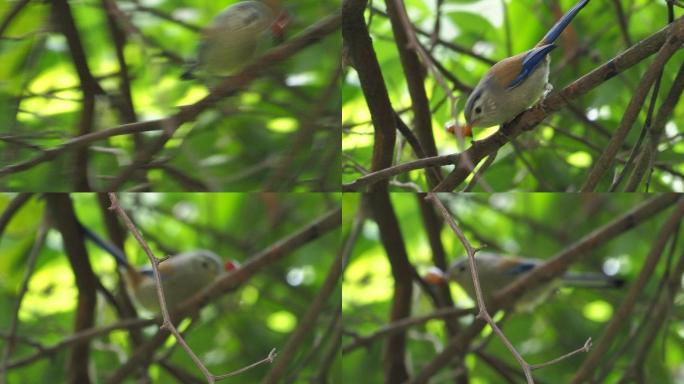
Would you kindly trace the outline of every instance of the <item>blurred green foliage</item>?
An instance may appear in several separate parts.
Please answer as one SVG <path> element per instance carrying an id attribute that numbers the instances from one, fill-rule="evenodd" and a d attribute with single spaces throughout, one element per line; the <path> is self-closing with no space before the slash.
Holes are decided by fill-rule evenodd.
<path id="1" fill-rule="evenodd" d="M 286 178 L 268 189 L 312 191 L 337 190 L 340 149 L 339 118 L 340 98 L 338 90 L 326 98 L 320 97 L 331 84 L 337 88 L 341 39 L 338 31 L 308 47 L 252 83 L 248 88 L 200 115 L 195 121 L 182 126 L 160 155 L 168 165 L 187 175 L 203 181 L 211 190 L 245 191 L 258 189 L 276 173 L 277 165 L 285 160 L 291 161 Z M 40 152 L 30 146 L 53 148 L 76 135 L 83 108 L 83 94 L 67 42 L 52 17 L 51 2 L 31 1 L 8 26 L 0 43 L 0 135 L 11 139 L 0 139 L 0 168 L 37 156 Z M 208 90 L 199 80 L 184 81 L 179 78 L 188 63 L 196 57 L 200 28 L 235 0 L 193 2 L 174 0 L 147 2 L 129 0 L 115 2 L 125 17 L 124 29 L 128 32 L 124 53 L 131 79 L 131 93 L 138 122 L 157 119 L 175 114 L 181 106 L 191 104 L 207 95 Z M 90 70 L 110 97 L 97 97 L 93 125 L 95 132 L 124 124 L 115 104 L 121 102 L 119 64 L 102 1 L 69 1 Z M 50 161 L 0 180 L 1 189 L 19 191 L 67 191 L 75 189 L 70 183 L 75 161 L 71 151 Z M 118 170 L 132 161 L 135 147 L 132 135 L 128 134 L 97 142 L 90 147 L 90 183 L 100 190 Z M 338 9 L 340 1 L 301 0 L 284 4 L 293 18 L 285 37 L 285 42 Z M 166 191 L 187 190 L 186 186 L 167 172 L 154 167 L 147 174 L 153 190 Z M 7 15 L 16 2 L 3 2 L 0 6 L 0 15 Z M 160 135 L 160 130 L 142 134 L 148 142 Z M 302 147 L 291 156 L 287 151 L 299 139 Z M 306 125 L 313 126 L 313 132 L 303 132 Z"/>

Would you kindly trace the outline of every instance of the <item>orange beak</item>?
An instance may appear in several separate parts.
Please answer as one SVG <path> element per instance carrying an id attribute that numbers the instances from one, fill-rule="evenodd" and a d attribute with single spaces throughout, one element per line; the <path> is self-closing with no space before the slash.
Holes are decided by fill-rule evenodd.
<path id="1" fill-rule="evenodd" d="M 462 127 L 462 134 L 464 137 L 468 137 L 473 138 L 473 135 L 472 126 L 468 124 L 467 124 Z"/>
<path id="2" fill-rule="evenodd" d="M 445 273 L 440 269 L 434 266 L 429 268 L 427 272 L 423 277 L 426 283 L 433 285 L 442 284 L 447 283 L 447 279 Z"/>
<path id="3" fill-rule="evenodd" d="M 456 136 L 473 138 L 472 126 L 468 124 L 463 125 L 459 125 L 456 123 L 449 123 L 446 128 L 447 132 L 448 132 Z"/>

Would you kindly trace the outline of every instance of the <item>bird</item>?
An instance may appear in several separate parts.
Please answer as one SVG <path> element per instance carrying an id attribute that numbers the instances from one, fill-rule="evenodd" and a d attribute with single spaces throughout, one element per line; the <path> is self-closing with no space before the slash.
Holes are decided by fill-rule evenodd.
<path id="1" fill-rule="evenodd" d="M 494 294 L 518 278 L 529 273 L 540 266 L 545 260 L 500 255 L 495 253 L 478 252 L 475 259 L 480 285 L 485 303 L 490 303 Z M 566 272 L 560 279 L 546 284 L 525 294 L 520 300 L 521 308 L 533 307 L 548 296 L 560 282 L 563 285 L 590 288 L 621 288 L 625 282 L 624 278 L 606 275 L 602 273 L 580 272 Z M 431 269 L 425 277 L 428 283 L 437 284 L 453 281 L 459 284 L 474 301 L 476 297 L 468 260 L 466 257 L 462 257 L 451 264 L 447 271 L 443 272 L 436 268 Z"/>
<path id="2" fill-rule="evenodd" d="M 160 262 L 158 268 L 164 293 L 167 308 L 172 309 L 210 284 L 220 275 L 224 272 L 231 272 L 237 269 L 239 265 L 235 260 L 229 260 L 224 263 L 218 255 L 208 250 L 199 249 L 181 253 Z M 114 245 L 107 241 L 85 226 L 81 225 L 85 237 L 90 240 L 116 259 L 117 267 L 122 270 L 127 289 L 132 295 L 140 306 L 151 312 L 159 312 L 159 303 L 153 271 L 151 267 L 135 268 L 128 261 L 123 251 Z"/>
<path id="3" fill-rule="evenodd" d="M 290 19 L 288 13 L 280 4 L 280 0 L 251 0 L 236 3 L 227 7 L 214 18 L 210 25 L 203 29 L 201 33 L 201 40 L 198 47 L 197 59 L 180 78 L 189 79 L 194 77 L 196 71 L 200 70 L 210 77 L 224 77 L 233 74 L 241 69 L 253 59 L 261 47 L 266 47 L 270 36 L 281 40 Z"/>
<path id="4" fill-rule="evenodd" d="M 565 14 L 559 20 L 547 33 L 534 48 L 511 57 L 502 60 L 493 65 L 483 77 L 468 97 L 464 109 L 466 124 L 463 128 L 464 135 L 472 136 L 472 127 L 488 127 L 509 122 L 522 112 L 531 106 L 552 89 L 548 82 L 550 63 L 549 53 L 558 46 L 553 43 L 573 19 L 590 1 L 582 0 L 577 3 Z"/>

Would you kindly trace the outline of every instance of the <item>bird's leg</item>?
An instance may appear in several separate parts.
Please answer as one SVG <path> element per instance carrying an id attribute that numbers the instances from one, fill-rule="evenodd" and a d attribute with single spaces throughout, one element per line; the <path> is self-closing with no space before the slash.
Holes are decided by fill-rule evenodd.
<path id="1" fill-rule="evenodd" d="M 544 87 L 544 91 L 538 104 L 539 106 L 545 114 L 548 114 L 545 103 L 546 100 L 548 95 L 550 94 L 553 89 L 553 85 L 547 82 Z"/>

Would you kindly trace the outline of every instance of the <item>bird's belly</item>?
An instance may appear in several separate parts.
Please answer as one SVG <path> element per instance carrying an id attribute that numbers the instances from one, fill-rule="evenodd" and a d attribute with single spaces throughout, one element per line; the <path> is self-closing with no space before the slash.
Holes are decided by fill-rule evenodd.
<path id="1" fill-rule="evenodd" d="M 206 69 L 211 75 L 220 76 L 226 76 L 231 74 L 238 70 L 254 58 L 256 50 L 256 44 L 252 42 L 236 43 L 229 40 L 231 39 L 224 39 L 215 43 L 209 44 L 210 48 L 206 49 L 203 53 L 203 62 L 206 63 Z"/>
<path id="2" fill-rule="evenodd" d="M 201 280 L 180 274 L 180 276 L 175 276 L 168 278 L 162 280 L 164 292 L 167 308 L 171 309 L 181 303 L 212 282 L 212 280 Z M 159 305 L 155 281 L 150 278 L 141 283 L 137 288 L 135 295 L 137 302 L 147 309 L 154 312 L 158 311 Z"/>
<path id="3" fill-rule="evenodd" d="M 512 89 L 508 90 L 507 102 L 513 104 L 505 110 L 511 111 L 504 118 L 504 122 L 509 122 L 519 114 L 537 102 L 542 96 L 545 90 L 548 79 L 548 75 L 549 69 L 548 64 L 542 64 L 537 67 L 528 78 L 518 86 Z"/>

